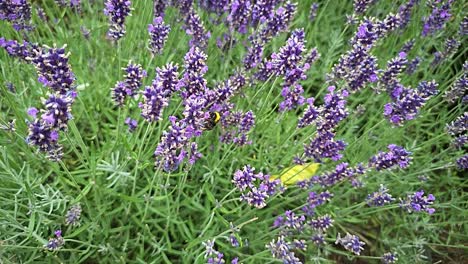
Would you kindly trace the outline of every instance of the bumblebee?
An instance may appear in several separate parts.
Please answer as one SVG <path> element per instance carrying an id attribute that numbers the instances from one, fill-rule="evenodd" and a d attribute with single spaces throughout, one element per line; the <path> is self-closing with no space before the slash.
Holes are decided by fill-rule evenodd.
<path id="1" fill-rule="evenodd" d="M 202 130 L 212 130 L 220 120 L 221 118 L 220 113 L 215 111 L 214 112 L 210 112 L 210 116 L 205 122 L 203 126 Z"/>

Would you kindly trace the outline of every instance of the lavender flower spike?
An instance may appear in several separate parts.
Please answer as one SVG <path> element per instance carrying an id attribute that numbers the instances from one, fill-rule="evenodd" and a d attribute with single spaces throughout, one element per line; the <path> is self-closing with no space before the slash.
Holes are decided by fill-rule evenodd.
<path id="1" fill-rule="evenodd" d="M 400 198 L 401 204 L 400 202 L 400 207 L 404 208 L 405 209 L 410 213 L 415 212 L 420 212 L 424 211 L 428 213 L 429 214 L 433 214 L 435 211 L 435 209 L 428 206 L 432 205 L 435 200 L 435 199 L 434 195 L 430 194 L 426 196 L 423 196 L 425 191 L 421 190 L 419 191 L 418 191 L 413 194 L 409 194 L 404 201 Z"/>
<path id="2" fill-rule="evenodd" d="M 365 243 L 360 241 L 358 236 L 352 235 L 348 233 L 347 233 L 345 237 L 341 238 L 339 233 L 335 244 L 339 244 L 341 245 L 347 250 L 357 255 L 360 255 L 361 251 L 365 249 L 362 247 L 366 244 Z"/>
<path id="3" fill-rule="evenodd" d="M 125 27 L 125 23 L 126 17 L 130 15 L 131 7 L 130 9 L 131 1 L 127 0 L 107 0 L 105 3 L 104 14 L 109 17 L 110 22 L 109 29 L 107 33 L 108 38 L 112 40 L 118 40 L 123 37 L 126 32 Z"/>
<path id="4" fill-rule="evenodd" d="M 404 148 L 393 144 L 388 145 L 388 152 L 380 152 L 369 160 L 369 167 L 375 168 L 378 171 L 392 168 L 398 166 L 401 168 L 405 168 L 409 166 L 411 159 L 411 152 L 406 151 Z"/>
<path id="5" fill-rule="evenodd" d="M 151 52 L 153 55 L 161 53 L 163 49 L 169 33 L 170 31 L 170 27 L 169 25 L 165 25 L 162 17 L 157 17 L 153 20 L 153 24 L 149 24 L 148 27 L 148 31 L 150 36 L 149 41 L 149 48 Z"/>

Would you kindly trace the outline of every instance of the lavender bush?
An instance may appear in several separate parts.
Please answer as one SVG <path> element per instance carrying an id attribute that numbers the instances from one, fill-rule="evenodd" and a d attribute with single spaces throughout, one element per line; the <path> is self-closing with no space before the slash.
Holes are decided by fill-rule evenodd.
<path id="1" fill-rule="evenodd" d="M 468 167 L 467 50 L 467 17 L 463 2 L 448 0 L 355 1 L 215 0 L 134 1 L 124 0 L 88 1 L 54 1 L 0 0 L 0 224 L 0 263 L 412 263 L 463 263 L 466 253 L 466 171 Z"/>

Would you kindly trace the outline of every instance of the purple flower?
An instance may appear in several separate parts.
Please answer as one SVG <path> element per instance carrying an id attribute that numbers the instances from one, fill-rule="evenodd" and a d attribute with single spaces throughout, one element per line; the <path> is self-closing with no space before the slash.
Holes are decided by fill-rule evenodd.
<path id="1" fill-rule="evenodd" d="M 368 205 L 371 206 L 383 206 L 395 200 L 388 192 L 389 191 L 385 186 L 381 184 L 378 191 L 368 195 L 366 200 Z"/>
<path id="2" fill-rule="evenodd" d="M 438 85 L 439 84 L 434 81 L 436 80 L 431 80 L 433 81 L 422 81 L 418 84 L 417 89 L 423 96 L 428 97 L 437 95 L 439 92 L 437 89 Z"/>
<path id="3" fill-rule="evenodd" d="M 169 3 L 167 0 L 153 0 L 153 15 L 155 18 L 160 17 L 164 17 L 166 8 Z"/>
<path id="4" fill-rule="evenodd" d="M 333 225 L 334 220 L 332 219 L 330 215 L 327 214 L 313 219 L 310 222 L 311 227 L 316 231 L 324 233 L 329 228 Z"/>
<path id="5" fill-rule="evenodd" d="M 137 94 L 138 89 L 141 87 L 143 78 L 147 75 L 146 71 L 142 69 L 141 65 L 137 64 L 132 64 L 130 61 L 125 69 L 126 74 L 124 76 L 124 81 L 118 81 L 115 86 L 112 90 L 112 98 L 117 106 L 123 106 L 127 97 L 131 97 Z"/>
<path id="6" fill-rule="evenodd" d="M 355 13 L 360 15 L 364 14 L 369 7 L 371 5 L 376 1 L 374 0 L 354 0 L 354 11 Z"/>
<path id="7" fill-rule="evenodd" d="M 464 65 L 463 66 L 463 74 L 459 77 L 456 80 L 449 89 L 445 92 L 444 96 L 446 101 L 450 103 L 454 103 L 468 94 L 468 61 L 465 61 Z"/>
<path id="8" fill-rule="evenodd" d="M 249 20 L 251 16 L 251 12 L 252 8 L 250 0 L 233 0 L 227 7 L 228 15 L 226 21 L 231 31 L 231 32 L 236 31 L 243 34 L 247 33 L 247 29 L 250 22 Z"/>
<path id="9" fill-rule="evenodd" d="M 251 18 L 251 23 L 254 27 L 258 25 L 260 22 L 260 24 L 264 23 L 272 18 L 274 14 L 274 9 L 277 4 L 281 2 L 280 0 L 257 0 L 259 1 L 254 1 L 252 9 Z"/>
<path id="10" fill-rule="evenodd" d="M 199 97 L 195 95 L 192 95 L 184 101 L 185 108 L 183 114 L 184 117 L 182 121 L 186 126 L 186 135 L 189 137 L 200 136 L 205 123 L 207 118 L 209 118 L 209 112 L 205 112 L 206 105 L 206 101 L 203 97 Z"/>
<path id="11" fill-rule="evenodd" d="M 459 30 L 459 34 L 463 36 L 464 36 L 468 35 L 468 15 L 467 17 L 466 15 L 460 23 Z"/>
<path id="12" fill-rule="evenodd" d="M 319 5 L 317 2 L 313 2 L 310 7 L 309 16 L 309 21 L 312 22 L 316 19 L 317 15 L 317 13 Z"/>
<path id="13" fill-rule="evenodd" d="M 275 194 L 279 190 L 280 180 L 271 181 L 269 175 L 263 175 L 262 173 L 254 174 L 255 169 L 247 165 L 241 170 L 237 170 L 232 181 L 241 192 L 243 192 L 241 195 L 240 200 L 246 202 L 250 205 L 260 209 L 266 206 L 266 201 L 270 196 Z"/>
<path id="14" fill-rule="evenodd" d="M 377 75 L 378 71 L 377 58 L 371 55 L 369 51 L 369 48 L 364 45 L 354 45 L 353 49 L 342 55 L 339 60 L 338 64 L 333 66 L 332 73 L 327 77 L 335 81 L 339 79 L 345 80 L 352 92 L 360 91 L 367 83 L 377 81 Z"/>
<path id="15" fill-rule="evenodd" d="M 38 80 L 46 86 L 54 91 L 63 95 L 67 94 L 75 90 L 74 82 L 76 78 L 71 69 L 68 57 L 70 55 L 65 52 L 65 47 L 59 48 L 54 47 L 54 48 L 45 47 L 43 48 L 33 50 L 34 54 L 28 57 L 28 58 L 35 67 L 39 76 Z"/>
<path id="16" fill-rule="evenodd" d="M 248 139 L 248 133 L 251 131 L 255 124 L 255 116 L 251 110 L 245 113 L 239 112 L 234 112 L 226 111 L 222 116 L 221 123 L 224 131 L 220 137 L 220 141 L 225 143 L 229 143 L 233 142 L 239 146 L 247 145 L 252 143 L 252 141 Z"/>
<path id="17" fill-rule="evenodd" d="M 355 167 L 349 167 L 349 163 L 343 162 L 335 166 L 335 170 L 324 174 L 317 177 L 319 183 L 323 186 L 332 186 L 346 179 L 353 179 L 359 176 L 359 175 L 363 175 L 366 171 L 364 167 L 360 164 L 359 164 Z"/>
<path id="18" fill-rule="evenodd" d="M 190 8 L 184 19 L 185 24 L 184 28 L 187 35 L 191 36 L 191 39 L 189 43 L 190 47 L 198 47 L 203 49 L 206 48 L 208 40 L 210 37 L 210 33 L 205 30 L 203 23 L 199 16 L 193 8 Z"/>
<path id="19" fill-rule="evenodd" d="M 409 75 L 411 75 L 415 72 L 421 61 L 421 58 L 419 57 L 415 57 L 415 58 L 407 63 L 406 73 Z"/>
<path id="20" fill-rule="evenodd" d="M 384 107 L 384 116 L 392 123 L 399 126 L 403 125 L 405 121 L 412 120 L 418 115 L 420 110 L 426 102 L 430 97 L 418 90 L 404 87 L 401 85 L 397 85 L 398 89 L 394 89 L 392 93 L 392 98 L 394 102 L 386 104 Z"/>
<path id="21" fill-rule="evenodd" d="M 125 123 L 128 127 L 128 131 L 130 132 L 134 132 L 136 129 L 138 125 L 138 124 L 137 120 L 132 119 L 129 117 L 127 117 L 125 121 Z"/>
<path id="22" fill-rule="evenodd" d="M 65 218 L 65 224 L 68 225 L 74 226 L 79 225 L 79 221 L 81 216 L 82 209 L 80 205 L 81 204 L 76 204 L 70 207 L 70 208 L 67 212 Z"/>
<path id="23" fill-rule="evenodd" d="M 338 235 L 335 244 L 339 244 L 341 245 L 347 250 L 351 252 L 356 255 L 360 255 L 361 251 L 365 249 L 362 247 L 366 244 L 360 240 L 358 236 L 347 233 L 345 237 L 341 238 L 339 233 Z"/>
<path id="24" fill-rule="evenodd" d="M 235 247 L 239 247 L 240 245 L 240 244 L 237 238 L 234 234 L 232 234 L 229 236 L 229 240 L 232 246 Z"/>
<path id="25" fill-rule="evenodd" d="M 189 143 L 190 138 L 186 136 L 186 131 L 184 128 L 185 124 L 178 121 L 176 117 L 171 116 L 169 119 L 171 125 L 168 130 L 163 132 L 163 136 L 154 153 L 156 159 L 155 166 L 163 169 L 168 172 L 176 170 L 179 166 L 188 156 L 188 151 L 186 149 L 191 147 Z"/>
<path id="26" fill-rule="evenodd" d="M 387 90 L 391 89 L 399 80 L 397 78 L 398 75 L 403 72 L 408 62 L 406 58 L 406 56 L 407 56 L 405 52 L 400 52 L 398 56 L 390 60 L 387 64 L 387 69 L 385 70 L 380 78 L 380 82 L 387 88 Z"/>
<path id="27" fill-rule="evenodd" d="M 303 29 L 298 29 L 293 31 L 285 46 L 281 47 L 278 53 L 271 54 L 272 61 L 272 65 L 277 75 L 285 75 L 289 71 L 295 68 L 298 63 L 302 61 L 303 57 L 302 53 L 306 50 L 305 45 L 305 34 Z"/>
<path id="28" fill-rule="evenodd" d="M 411 159 L 411 152 L 409 152 L 402 147 L 392 144 L 388 145 L 388 152 L 380 152 L 376 155 L 370 158 L 368 166 L 371 168 L 375 168 L 378 172 L 379 171 L 387 169 L 391 169 L 398 165 L 401 168 L 405 168 L 409 166 Z"/>
<path id="29" fill-rule="evenodd" d="M 219 252 L 215 255 L 214 255 L 211 257 L 207 259 L 207 263 L 210 264 L 224 264 L 225 262 L 223 253 Z"/>
<path id="30" fill-rule="evenodd" d="M 449 0 L 445 2 L 439 1 L 434 1 L 433 3 L 432 10 L 431 14 L 423 19 L 424 23 L 422 32 L 422 36 L 426 36 L 434 34 L 437 31 L 442 29 L 447 21 L 453 16 L 450 13 L 451 9 L 451 5 L 453 2 L 453 0 Z M 439 6 L 437 6 L 438 3 L 443 3 Z"/>
<path id="31" fill-rule="evenodd" d="M 292 211 L 288 210 L 286 211 L 285 211 L 284 215 L 278 217 L 275 221 L 275 227 L 277 228 L 281 228 L 285 230 L 295 230 L 300 232 L 304 229 L 305 221 L 305 216 L 303 215 L 297 215 Z"/>
<path id="32" fill-rule="evenodd" d="M 149 41 L 149 48 L 151 52 L 154 55 L 159 54 L 163 51 L 164 45 L 168 37 L 168 35 L 170 31 L 170 26 L 164 24 L 163 18 L 161 17 L 157 17 L 153 20 L 153 24 L 149 24 L 148 27 L 148 31 L 150 36 Z"/>
<path id="33" fill-rule="evenodd" d="M 130 15 L 131 7 L 130 9 L 131 1 L 127 0 L 107 0 L 105 3 L 104 14 L 109 17 L 110 22 L 109 29 L 107 33 L 108 38 L 112 40 L 119 40 L 126 33 L 125 26 L 125 21 L 126 17 Z"/>
<path id="34" fill-rule="evenodd" d="M 411 15 L 413 8 L 418 2 L 420 0 L 408 0 L 408 2 L 401 5 L 400 5 L 398 13 L 401 19 L 400 22 L 400 29 L 404 29 L 407 26 L 411 19 Z"/>
<path id="35" fill-rule="evenodd" d="M 185 88 L 182 94 L 182 98 L 188 98 L 192 95 L 201 95 L 205 93 L 207 83 L 203 76 L 207 72 L 208 68 L 206 64 L 207 56 L 204 52 L 197 47 L 191 47 L 189 51 L 184 58 L 184 65 L 185 71 L 182 78 L 177 85 L 178 88 Z"/>
<path id="36" fill-rule="evenodd" d="M 29 116 L 35 119 L 37 114 L 40 111 L 36 110 L 38 109 L 34 107 L 30 107 L 29 109 L 28 107 L 27 113 Z"/>
<path id="37" fill-rule="evenodd" d="M 61 130 L 66 130 L 68 121 L 72 119 L 71 110 L 71 106 L 73 102 L 73 98 L 69 96 L 59 95 L 55 95 L 51 94 L 47 99 L 44 104 L 46 109 L 43 115 L 43 119 L 46 115 L 50 121 L 50 125 L 55 128 Z"/>
<path id="38" fill-rule="evenodd" d="M 320 162 L 324 158 L 330 158 L 335 161 L 339 160 L 344 156 L 340 153 L 346 148 L 346 143 L 341 140 L 335 140 L 335 133 L 326 131 L 327 132 L 322 132 L 317 134 L 315 138 L 311 140 L 310 144 L 304 144 L 304 153 L 306 157 L 311 158 L 318 162 Z"/>
<path id="39" fill-rule="evenodd" d="M 254 37 L 253 35 L 251 39 L 259 38 L 264 43 L 265 43 L 272 38 L 283 32 L 287 29 L 295 14 L 296 13 L 297 5 L 296 3 L 292 3 L 288 1 L 283 5 L 276 10 L 271 18 L 261 25 L 259 30 Z"/>
<path id="40" fill-rule="evenodd" d="M 44 246 L 45 249 L 51 251 L 56 251 L 60 249 L 65 243 L 65 241 L 62 236 L 61 234 L 61 230 L 57 230 L 54 232 L 55 236 L 54 238 L 49 238 L 49 240 L 47 244 L 45 245 Z"/>
<path id="41" fill-rule="evenodd" d="M 12 23 L 14 29 L 18 31 L 21 30 L 30 30 L 33 28 L 30 24 L 31 16 L 31 7 L 27 0 L 8 0 L 0 2 L 0 20 L 5 20 Z"/>
<path id="42" fill-rule="evenodd" d="M 51 160 L 59 160 L 62 155 L 61 147 L 58 143 L 58 133 L 48 122 L 43 119 L 36 119 L 28 124 L 28 135 L 26 139 L 28 144 L 36 146 L 41 152 L 45 152 Z"/>
<path id="43" fill-rule="evenodd" d="M 263 174 L 254 174 L 255 168 L 253 168 L 249 165 L 247 165 L 241 170 L 237 170 L 234 174 L 233 180 L 232 181 L 240 191 L 244 191 L 248 188 L 251 188 L 255 186 L 253 184 L 256 179 L 260 177 L 260 178 L 263 177 Z"/>
<path id="44" fill-rule="evenodd" d="M 456 160 L 457 167 L 461 170 L 465 170 L 468 169 L 468 155 L 466 154 L 462 156 Z"/>
<path id="45" fill-rule="evenodd" d="M 325 191 L 319 194 L 315 192 L 309 192 L 308 196 L 307 203 L 302 209 L 302 210 L 307 216 L 311 217 L 316 214 L 315 213 L 315 208 L 325 203 L 326 202 L 330 201 L 333 196 L 333 194 L 328 191 Z"/>
<path id="46" fill-rule="evenodd" d="M 397 254 L 392 252 L 386 252 L 388 253 L 384 253 L 382 257 L 381 256 L 382 262 L 384 264 L 393 264 L 397 262 L 398 261 Z"/>
<path id="47" fill-rule="evenodd" d="M 324 236 L 325 235 L 318 233 L 320 234 L 314 234 L 311 238 L 311 240 L 314 244 L 318 245 L 322 245 L 326 244 L 326 242 Z"/>
<path id="48" fill-rule="evenodd" d="M 433 203 L 435 201 L 435 197 L 431 194 L 424 196 L 424 192 L 425 191 L 422 190 L 418 191 L 413 194 L 408 194 L 405 200 L 400 199 L 400 207 L 406 209 L 409 213 L 426 211 L 429 214 L 433 214 L 435 211 L 435 209 L 430 207 Z"/>
<path id="49" fill-rule="evenodd" d="M 169 99 L 164 93 L 163 87 L 157 82 L 153 82 L 153 86 L 147 86 L 142 93 L 143 97 L 143 102 L 138 103 L 141 110 L 141 115 L 146 121 L 151 122 L 162 120 L 162 113 L 163 109 L 169 105 Z"/>
<path id="50" fill-rule="evenodd" d="M 270 250 L 273 257 L 278 259 L 283 260 L 283 263 L 295 264 L 299 264 L 302 263 L 299 258 L 296 257 L 294 251 L 294 247 L 290 242 L 286 241 L 285 236 L 281 235 L 282 236 L 277 237 L 277 240 L 273 239 L 266 247 Z"/>
<path id="51" fill-rule="evenodd" d="M 453 121 L 449 124 L 448 123 L 446 128 L 447 129 L 447 133 L 452 136 L 458 136 L 464 134 L 468 131 L 468 112 L 464 112 L 463 114 L 458 117 Z"/>
<path id="52" fill-rule="evenodd" d="M 312 97 L 307 99 L 308 106 L 307 107 L 304 111 L 304 112 L 303 116 L 299 119 L 297 127 L 299 128 L 303 128 L 313 123 L 318 117 L 320 113 L 318 108 L 314 106 L 314 101 L 316 100 Z"/>
<path id="53" fill-rule="evenodd" d="M 445 42 L 445 46 L 443 51 L 438 51 L 434 53 L 434 58 L 432 62 L 431 63 L 431 67 L 435 67 L 441 63 L 443 61 L 447 59 L 454 54 L 455 54 L 461 44 L 457 39 L 453 38 L 448 38 Z"/>
<path id="54" fill-rule="evenodd" d="M 290 86 L 284 86 L 282 90 L 281 94 L 284 99 L 280 104 L 279 106 L 279 110 L 282 111 L 290 110 L 294 109 L 303 104 L 304 104 L 305 99 L 302 95 L 304 91 L 301 85 L 297 83 L 294 84 Z"/>
<path id="55" fill-rule="evenodd" d="M 336 89 L 333 85 L 327 88 L 329 92 L 324 97 L 324 103 L 320 110 L 320 115 L 316 122 L 317 124 L 317 130 L 321 133 L 329 132 L 334 130 L 338 123 L 347 117 L 349 113 L 347 110 L 346 105 L 347 102 L 345 98 L 349 95 L 347 90 L 336 91 Z"/>

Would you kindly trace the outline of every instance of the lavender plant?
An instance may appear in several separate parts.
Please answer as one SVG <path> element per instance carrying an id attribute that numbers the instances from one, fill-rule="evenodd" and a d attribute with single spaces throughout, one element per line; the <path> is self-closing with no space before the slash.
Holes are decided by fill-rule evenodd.
<path id="1" fill-rule="evenodd" d="M 6 263 L 68 262 L 73 263 L 392 263 L 462 263 L 464 259 L 464 228 L 467 157 L 466 16 L 461 1 L 355 1 L 325 2 L 273 0 L 249 1 L 242 0 L 106 1 L 50 1 L 0 0 L 0 209 L 0 259 Z"/>

